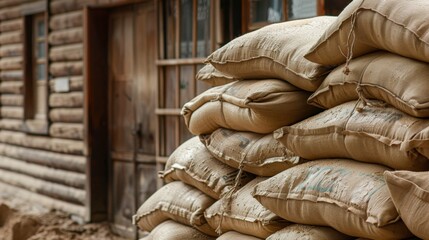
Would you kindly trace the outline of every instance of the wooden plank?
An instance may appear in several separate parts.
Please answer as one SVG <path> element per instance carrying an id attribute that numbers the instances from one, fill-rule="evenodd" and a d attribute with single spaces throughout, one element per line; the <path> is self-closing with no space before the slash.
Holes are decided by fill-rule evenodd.
<path id="1" fill-rule="evenodd" d="M 49 117 L 52 122 L 72 123 L 83 123 L 83 109 L 81 108 L 74 109 L 66 108 L 58 108 L 56 109 L 52 109 L 49 113 Z"/>
<path id="2" fill-rule="evenodd" d="M 23 26 L 23 22 L 21 18 L 17 18 L 19 19 L 8 20 L 10 21 L 4 21 L 0 22 L 0 32 L 6 32 L 18 30 L 21 30 Z"/>
<path id="3" fill-rule="evenodd" d="M 82 173 L 85 173 L 85 168 L 86 162 L 85 157 L 81 156 L 72 155 L 52 152 L 43 150 L 31 149 L 33 148 L 15 146 L 7 144 L 0 143 L 0 153 L 1 155 L 17 159 L 20 159 L 32 163 L 51 167 L 64 170 Z M 76 145 L 76 143 L 72 143 L 72 144 Z"/>
<path id="4" fill-rule="evenodd" d="M 79 43 L 78 44 L 74 44 L 61 46 L 53 47 L 50 49 L 50 53 L 49 56 L 52 61 L 65 61 L 82 60 L 83 56 L 83 44 Z M 1 47 L 0 49 L 0 56 L 1 54 Z"/>
<path id="5" fill-rule="evenodd" d="M 2 189 L 2 192 L 9 196 L 17 198 L 26 200 L 30 202 L 38 203 L 47 207 L 47 208 L 59 210 L 73 214 L 78 215 L 76 216 L 84 217 L 86 213 L 86 207 L 82 206 L 59 200 L 55 199 L 36 193 L 20 188 L 15 186 L 0 182 L 0 189 Z"/>
<path id="6" fill-rule="evenodd" d="M 0 8 L 15 6 L 22 3 L 33 1 L 34 0 L 1 0 L 0 3 Z"/>
<path id="7" fill-rule="evenodd" d="M 11 19 L 20 17 L 21 15 L 21 7 L 19 4 L 18 6 L 5 8 L 1 9 L 0 10 L 0 21 L 3 21 Z"/>
<path id="8" fill-rule="evenodd" d="M 22 119 L 23 117 L 23 108 L 21 107 L 15 107 L 4 106 L 0 107 L 1 118 L 7 118 L 18 119 Z"/>
<path id="9" fill-rule="evenodd" d="M 22 95 L 8 94 L 1 94 L 0 97 L 0 104 L 3 106 L 22 106 L 23 102 L 23 97 Z"/>
<path id="10" fill-rule="evenodd" d="M 83 89 L 83 77 L 81 76 L 71 76 L 73 77 L 69 77 L 69 87 L 71 92 L 76 91 L 82 91 Z M 55 81 L 59 79 L 57 78 L 53 78 L 55 79 L 50 80 L 49 85 L 50 83 L 50 90 L 51 92 L 55 92 Z"/>
<path id="11" fill-rule="evenodd" d="M 156 64 L 159 66 L 168 66 L 185 65 L 190 65 L 199 64 L 203 64 L 206 59 L 204 58 L 189 58 L 184 59 L 164 59 L 156 60 Z"/>
<path id="12" fill-rule="evenodd" d="M 81 61 L 75 61 L 71 62 L 60 62 L 52 63 L 50 67 L 50 73 L 55 77 L 69 76 L 78 75 L 82 75 L 83 73 L 83 62 Z"/>
<path id="13" fill-rule="evenodd" d="M 1 82 L 0 85 L 0 93 L 4 94 L 6 93 L 17 94 L 21 94 L 23 91 L 23 83 L 19 81 L 15 81 L 13 82 Z"/>
<path id="14" fill-rule="evenodd" d="M 5 183 L 26 189 L 30 191 L 53 197 L 59 199 L 73 202 L 75 203 L 84 204 L 85 195 L 85 191 L 83 190 L 65 186 L 47 181 L 42 180 L 22 174 L 20 174 L 0 169 L 0 181 Z"/>
<path id="15" fill-rule="evenodd" d="M 49 102 L 49 106 L 54 108 L 69 107 L 75 108 L 78 107 L 82 107 L 83 105 L 83 97 L 84 97 L 82 92 L 73 92 L 69 93 L 55 93 L 50 95 Z"/>
<path id="16" fill-rule="evenodd" d="M 11 57 L 22 56 L 23 49 L 22 44 L 12 44 L 8 45 L 4 45 L 0 46 L 0 57 Z"/>
<path id="17" fill-rule="evenodd" d="M 0 60 L 0 70 L 17 70 L 22 69 L 23 65 L 23 58 L 20 56 L 16 57 L 5 57 Z"/>
<path id="18" fill-rule="evenodd" d="M 52 31 L 49 35 L 49 43 L 53 45 L 62 45 L 76 43 L 82 42 L 83 38 L 83 31 L 82 27 L 76 27 L 78 28 L 74 28 L 62 30 Z"/>
<path id="19" fill-rule="evenodd" d="M 65 185 L 81 189 L 85 189 L 85 174 L 61 170 L 49 167 L 31 163 L 28 163 L 24 161 L 3 156 L 0 156 L 0 169 L 11 171 L 22 174 L 24 174 L 47 181 Z"/>
<path id="20" fill-rule="evenodd" d="M 51 13 L 55 15 L 56 14 L 64 13 L 78 10 L 83 8 L 86 2 L 89 2 L 86 0 L 55 0 L 57 1 L 52 1 L 50 4 Z"/>
<path id="21" fill-rule="evenodd" d="M 78 11 L 55 15 L 51 18 L 49 23 L 50 27 L 53 31 L 66 29 L 70 28 L 81 27 L 83 23 L 83 19 L 82 10 L 78 10 Z"/>
<path id="22" fill-rule="evenodd" d="M 82 140 L 83 138 L 83 124 L 75 123 L 54 123 L 50 126 L 49 133 L 53 137 L 70 139 Z"/>
<path id="23" fill-rule="evenodd" d="M 9 70 L 7 71 L 1 71 L 0 74 L 0 80 L 3 81 L 22 81 L 23 79 L 23 71 L 19 70 L 15 70 L 11 71 Z"/>
<path id="24" fill-rule="evenodd" d="M 0 142 L 5 143 L 27 147 L 46 150 L 56 152 L 69 154 L 82 155 L 84 154 L 84 146 L 82 141 L 60 139 L 49 137 L 27 135 L 23 133 L 3 130 L 4 131 L 0 131 Z"/>
<path id="25" fill-rule="evenodd" d="M 7 119 L 1 119 L 0 122 L 0 129 L 10 130 L 14 131 L 18 131 L 22 129 L 23 120 Z"/>
<path id="26" fill-rule="evenodd" d="M 10 32 L 0 33 L 0 43 L 1 45 L 17 43 L 21 43 L 21 42 L 23 38 L 22 37 L 23 35 L 21 31 L 12 31 L 14 32 Z"/>

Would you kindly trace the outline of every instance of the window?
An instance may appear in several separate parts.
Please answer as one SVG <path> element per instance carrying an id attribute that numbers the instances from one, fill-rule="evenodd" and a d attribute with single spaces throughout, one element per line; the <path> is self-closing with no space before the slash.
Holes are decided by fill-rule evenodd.
<path id="1" fill-rule="evenodd" d="M 48 130 L 48 84 L 47 35 L 47 26 L 45 13 L 25 15 L 24 44 L 24 112 L 24 130 L 30 133 L 41 134 L 47 134 Z"/>

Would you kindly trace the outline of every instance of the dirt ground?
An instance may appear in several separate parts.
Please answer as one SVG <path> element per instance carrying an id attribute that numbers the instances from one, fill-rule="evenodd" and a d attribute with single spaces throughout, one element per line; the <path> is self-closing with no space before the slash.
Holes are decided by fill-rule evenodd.
<path id="1" fill-rule="evenodd" d="M 0 240 L 96 240 L 127 240 L 113 234 L 109 228 L 108 223 L 86 224 L 81 225 L 72 220 L 68 214 L 56 211 L 50 211 L 40 206 L 28 206 L 27 202 L 21 200 L 8 198 L 0 194 Z"/>

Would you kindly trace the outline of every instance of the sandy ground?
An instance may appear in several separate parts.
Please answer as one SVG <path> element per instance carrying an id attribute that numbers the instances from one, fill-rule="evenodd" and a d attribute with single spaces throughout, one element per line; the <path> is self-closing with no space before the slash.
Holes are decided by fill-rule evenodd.
<path id="1" fill-rule="evenodd" d="M 94 239 L 101 240 L 127 240 L 113 234 L 109 228 L 108 223 L 86 224 L 81 225 L 72 220 L 68 214 L 56 211 L 51 211 L 41 206 L 30 205 L 26 202 L 18 199 L 11 199 L 4 195 L 0 194 L 0 240 L 90 240 Z"/>

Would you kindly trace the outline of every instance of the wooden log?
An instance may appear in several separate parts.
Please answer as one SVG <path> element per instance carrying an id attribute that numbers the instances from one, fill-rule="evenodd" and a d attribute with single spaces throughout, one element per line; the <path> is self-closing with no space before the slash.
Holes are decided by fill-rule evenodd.
<path id="1" fill-rule="evenodd" d="M 59 199 L 69 201 L 76 203 L 85 204 L 85 191 L 80 189 L 69 187 L 32 177 L 26 175 L 0 169 L 0 181 L 5 183 L 26 189 L 34 192 L 53 197 Z"/>
<path id="2" fill-rule="evenodd" d="M 3 130 L 4 131 L 0 131 L 0 142 L 5 143 L 26 147 L 56 152 L 69 154 L 80 155 L 84 155 L 84 145 L 82 141 L 60 139 L 49 137 L 35 136 L 31 135 L 27 135 L 23 133 Z"/>
<path id="3" fill-rule="evenodd" d="M 81 76 L 71 76 L 73 77 L 69 77 L 69 85 L 70 91 L 83 91 L 83 77 Z M 50 81 L 50 88 L 51 92 L 55 92 L 55 81 L 59 79 L 53 79 L 51 80 Z"/>
<path id="4" fill-rule="evenodd" d="M 51 64 L 50 69 L 50 73 L 55 77 L 71 76 L 76 75 L 82 75 L 83 73 L 83 62 L 81 61 L 76 61 L 72 62 L 59 62 Z"/>
<path id="5" fill-rule="evenodd" d="M 3 45 L 8 44 L 21 43 L 22 39 L 22 32 L 20 31 L 12 31 L 14 32 L 9 32 L 1 33 L 0 36 L 0 44 Z"/>
<path id="6" fill-rule="evenodd" d="M 0 57 L 13 57 L 22 56 L 23 44 L 11 44 L 9 45 L 4 45 L 0 46 Z"/>
<path id="7" fill-rule="evenodd" d="M 23 74 L 22 70 L 11 70 L 13 71 L 7 70 L 9 71 L 1 71 L 0 74 L 0 80 L 3 81 L 22 81 L 23 79 Z"/>
<path id="8" fill-rule="evenodd" d="M 14 81 L 16 82 L 1 82 L 0 85 L 0 93 L 5 94 L 3 93 L 21 94 L 23 91 L 23 82 L 19 81 Z"/>
<path id="9" fill-rule="evenodd" d="M 0 129 L 10 130 L 14 131 L 18 131 L 22 129 L 23 120 L 5 119 L 1 119 L 0 122 Z"/>
<path id="10" fill-rule="evenodd" d="M 84 218 L 86 214 L 86 207 L 59 200 L 55 199 L 26 190 L 15 186 L 0 182 L 0 188 L 4 194 L 6 194 L 12 198 L 22 199 L 32 203 L 37 203 L 46 207 L 50 209 L 54 209 L 59 210 L 73 214 Z"/>
<path id="11" fill-rule="evenodd" d="M 58 169 L 61 169 L 74 172 L 85 173 L 86 166 L 86 162 L 85 157 L 52 152 L 48 151 L 32 149 L 32 148 L 14 146 L 12 145 L 0 143 L 0 153 L 1 155 L 17 159 L 20 159 L 28 162 L 51 167 Z"/>
<path id="12" fill-rule="evenodd" d="M 22 69 L 23 63 L 23 58 L 20 56 L 16 57 L 10 57 L 2 58 L 0 61 L 0 70 L 17 70 Z"/>
<path id="13" fill-rule="evenodd" d="M 1 9 L 0 10 L 0 21 L 3 21 L 16 18 L 21 17 L 21 7 L 19 4 L 18 6 L 5 8 Z"/>
<path id="14" fill-rule="evenodd" d="M 82 92 L 72 92 L 70 93 L 55 93 L 50 95 L 49 100 L 49 106 L 54 108 L 69 107 L 74 108 L 79 107 L 83 107 L 83 102 L 84 98 Z"/>
<path id="15" fill-rule="evenodd" d="M 1 94 L 0 97 L 0 104 L 3 106 L 22 106 L 23 102 L 23 97 L 22 95 L 8 94 Z"/>
<path id="16" fill-rule="evenodd" d="M 84 134 L 83 130 L 84 128 L 82 123 L 54 123 L 50 126 L 49 133 L 53 137 L 70 139 L 82 140 Z"/>
<path id="17" fill-rule="evenodd" d="M 81 27 L 76 27 L 78 28 L 73 28 L 69 29 L 61 30 L 54 31 L 49 34 L 49 43 L 53 45 L 63 45 L 75 43 L 79 43 L 83 42 L 83 28 Z"/>
<path id="18" fill-rule="evenodd" d="M 15 107 L 3 106 L 0 108 L 1 118 L 23 119 L 23 108 L 21 107 Z"/>
<path id="19" fill-rule="evenodd" d="M 71 109 L 67 108 L 59 108 L 55 109 L 52 109 L 49 113 L 50 120 L 53 122 L 72 123 L 83 123 L 83 112 L 84 112 L 82 108 Z"/>
<path id="20" fill-rule="evenodd" d="M 23 21 L 22 18 L 17 18 L 19 19 L 8 20 L 10 21 L 4 21 L 0 22 L 0 32 L 6 32 L 10 31 L 21 30 L 23 25 Z"/>
<path id="21" fill-rule="evenodd" d="M 50 3 L 51 13 L 55 15 L 56 14 L 57 14 L 74 11 L 78 10 L 83 8 L 86 2 L 90 2 L 92 0 L 56 0 L 58 1 L 53 1 Z"/>
<path id="22" fill-rule="evenodd" d="M 0 169 L 2 169 L 19 173 L 24 174 L 41 179 L 52 182 L 62 184 L 64 185 L 81 189 L 84 189 L 85 185 L 85 174 L 66 171 L 53 168 L 30 163 L 24 161 L 11 158 L 3 156 L 0 156 Z"/>
<path id="23" fill-rule="evenodd" d="M 50 59 L 53 61 L 65 61 L 82 60 L 83 56 L 83 44 L 79 43 L 77 44 L 68 45 L 62 46 L 52 47 L 50 50 Z M 0 55 L 1 53 L 1 47 L 0 49 Z"/>
<path id="24" fill-rule="evenodd" d="M 70 28 L 81 27 L 83 24 L 83 17 L 82 10 L 78 10 L 78 11 L 71 12 L 57 15 L 54 15 L 50 20 L 50 27 L 53 31 L 66 29 Z"/>

